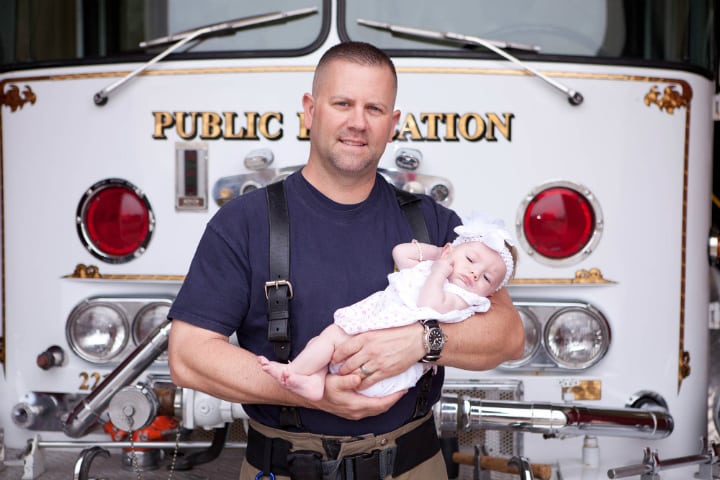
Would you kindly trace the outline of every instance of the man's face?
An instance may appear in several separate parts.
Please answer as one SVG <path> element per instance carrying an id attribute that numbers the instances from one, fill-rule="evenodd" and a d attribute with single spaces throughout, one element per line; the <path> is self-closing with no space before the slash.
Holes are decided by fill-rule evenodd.
<path id="1" fill-rule="evenodd" d="M 400 112 L 393 110 L 396 91 L 393 75 L 387 67 L 359 65 L 351 62 L 337 60 L 325 66 L 315 86 L 313 95 L 306 94 L 303 99 L 306 127 L 311 130 L 311 160 L 320 163 L 330 174 L 361 175 L 375 170 L 387 144 L 391 140 Z"/>

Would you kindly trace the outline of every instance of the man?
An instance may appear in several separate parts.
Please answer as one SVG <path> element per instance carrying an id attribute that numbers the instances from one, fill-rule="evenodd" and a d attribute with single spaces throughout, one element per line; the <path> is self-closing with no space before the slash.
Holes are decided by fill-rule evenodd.
<path id="1" fill-rule="evenodd" d="M 419 324 L 359 334 L 341 345 L 334 354 L 333 363 L 343 363 L 338 375 L 328 375 L 323 398 L 313 402 L 290 393 L 262 370 L 256 355 L 277 359 L 269 338 L 265 284 L 268 279 L 269 235 L 265 190 L 260 190 L 228 202 L 208 224 L 185 281 L 169 314 L 173 321 L 169 347 L 171 376 L 177 385 L 196 389 L 229 401 L 242 403 L 251 420 L 246 460 L 242 466 L 241 480 L 266 476 L 304 478 L 447 478 L 428 406 L 438 401 L 443 378 L 442 367 L 420 387 L 379 398 L 366 397 L 355 392 L 407 369 L 413 363 L 430 358 L 424 339 L 429 327 Z M 393 265 L 391 254 L 393 245 L 412 240 L 412 230 L 397 202 L 394 189 L 375 172 L 382 154 L 392 137 L 401 112 L 394 109 L 398 80 L 391 59 L 369 44 L 350 42 L 331 47 L 317 65 L 311 93 L 303 96 L 305 126 L 310 130 L 310 154 L 305 167 L 285 180 L 290 226 L 290 282 L 295 296 L 290 301 L 291 357 L 332 321 L 334 311 L 385 287 Z M 435 363 L 473 370 L 489 369 L 523 353 L 524 330 L 505 288 L 494 295 L 490 311 L 457 324 L 441 326 L 447 339 Z M 423 195 L 421 205 L 431 242 L 439 246 L 454 240 L 453 228 L 461 223 L 457 215 Z M 237 331 L 238 348 L 227 341 Z"/>

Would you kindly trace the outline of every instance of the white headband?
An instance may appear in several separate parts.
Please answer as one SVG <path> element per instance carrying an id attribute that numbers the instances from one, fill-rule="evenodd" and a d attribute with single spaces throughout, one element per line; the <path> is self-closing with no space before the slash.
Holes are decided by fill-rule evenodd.
<path id="1" fill-rule="evenodd" d="M 514 244 L 510 235 L 505 228 L 503 220 L 495 219 L 482 214 L 474 213 L 470 216 L 463 219 L 463 225 L 458 226 L 454 230 L 459 236 L 451 243 L 454 246 L 473 241 L 478 241 L 483 243 L 495 251 L 499 253 L 506 267 L 506 272 L 503 280 L 500 284 L 497 290 L 505 286 L 512 276 L 514 265 L 513 258 L 507 245 L 513 246 Z"/>

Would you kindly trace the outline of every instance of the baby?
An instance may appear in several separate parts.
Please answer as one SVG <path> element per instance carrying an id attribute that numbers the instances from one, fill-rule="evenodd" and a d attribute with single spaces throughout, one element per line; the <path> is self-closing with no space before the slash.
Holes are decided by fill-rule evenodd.
<path id="1" fill-rule="evenodd" d="M 478 312 L 485 312 L 491 307 L 488 297 L 507 284 L 514 274 L 517 255 L 509 234 L 501 221 L 475 215 L 456 228 L 457 237 L 453 243 L 440 247 L 415 241 L 397 245 L 392 253 L 398 271 L 388 275 L 389 285 L 385 290 L 377 292 L 354 304 L 337 310 L 334 315 L 334 322 L 313 338 L 291 363 L 285 364 L 271 361 L 261 356 L 257 357 L 263 369 L 292 392 L 311 400 L 323 398 L 324 382 L 335 347 L 353 335 L 371 330 L 402 326 L 425 319 L 435 319 L 441 322 L 459 322 Z M 431 365 L 426 363 L 417 363 L 403 373 L 380 381 L 359 393 L 374 397 L 379 397 L 412 387 Z M 337 373 L 340 365 L 330 365 L 330 373 Z M 360 367 L 360 374 L 366 377 L 373 374 Z"/>

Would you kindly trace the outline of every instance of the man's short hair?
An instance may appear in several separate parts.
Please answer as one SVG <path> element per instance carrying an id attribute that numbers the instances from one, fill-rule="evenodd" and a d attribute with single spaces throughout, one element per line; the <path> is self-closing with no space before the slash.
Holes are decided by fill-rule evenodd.
<path id="1" fill-rule="evenodd" d="M 395 89 L 397 89 L 397 73 L 393 62 L 387 54 L 378 48 L 368 43 L 352 41 L 340 43 L 332 47 L 325 52 L 318 63 L 315 72 L 315 78 L 313 82 L 313 90 L 314 92 L 319 72 L 323 70 L 325 66 L 336 60 L 341 60 L 367 66 L 385 66 L 391 71 L 395 84 Z"/>

